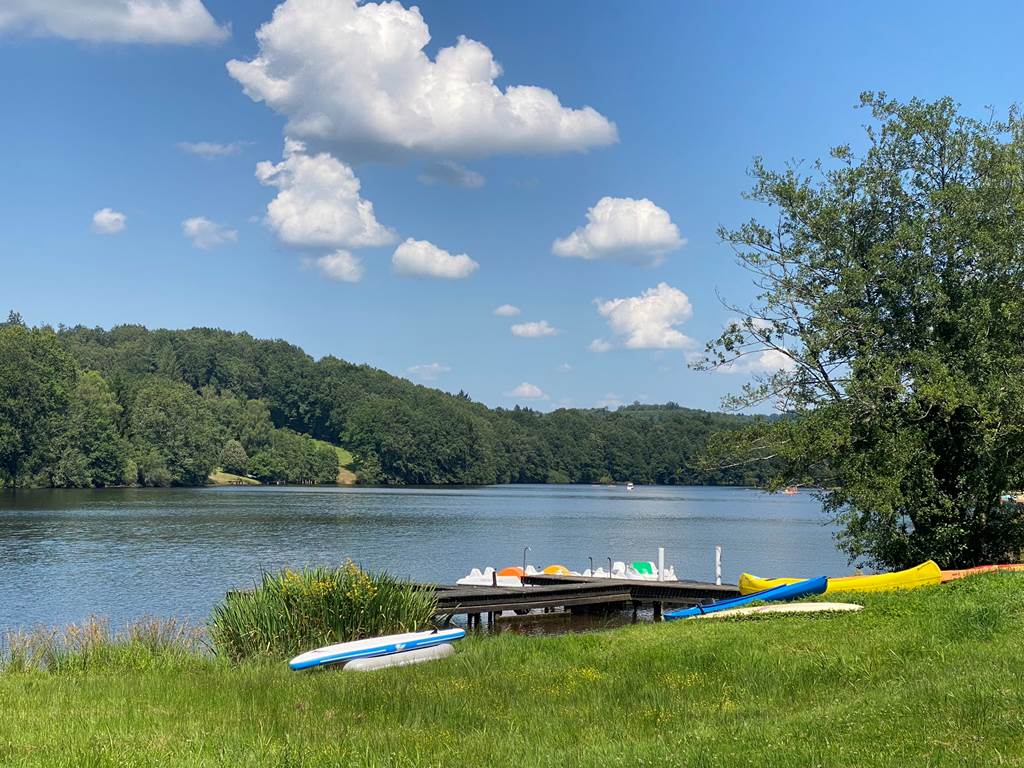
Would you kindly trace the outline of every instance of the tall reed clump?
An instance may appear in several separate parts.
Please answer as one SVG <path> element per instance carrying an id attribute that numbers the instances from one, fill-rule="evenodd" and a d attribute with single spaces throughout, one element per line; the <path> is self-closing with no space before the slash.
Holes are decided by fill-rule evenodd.
<path id="1" fill-rule="evenodd" d="M 419 630 L 429 627 L 436 610 L 435 591 L 421 589 L 411 582 L 383 573 L 368 574 L 349 562 L 337 569 L 319 568 L 265 572 L 252 591 L 230 593 L 213 612 L 208 629 L 215 653 L 234 661 L 256 658 L 283 658 L 323 645 L 381 635 Z"/>
<path id="2" fill-rule="evenodd" d="M 204 647 L 203 630 L 174 619 L 145 618 L 130 623 L 121 631 L 112 631 L 107 620 L 91 616 L 82 622 L 58 628 L 38 628 L 5 633 L 0 644 L 0 670 L 7 672 L 46 671 L 55 673 L 91 671 L 105 669 L 136 670 L 180 668 L 183 663 L 202 663 Z"/>

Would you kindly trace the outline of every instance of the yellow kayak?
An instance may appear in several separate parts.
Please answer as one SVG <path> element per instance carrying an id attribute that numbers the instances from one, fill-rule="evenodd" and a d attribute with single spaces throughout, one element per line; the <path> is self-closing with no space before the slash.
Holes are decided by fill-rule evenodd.
<path id="1" fill-rule="evenodd" d="M 883 591 L 913 588 L 939 584 L 941 580 L 941 570 L 934 561 L 929 560 L 917 566 L 901 571 L 871 575 L 853 576 L 829 578 L 826 593 Z M 741 594 L 746 595 L 781 585 L 795 583 L 804 580 L 797 578 L 785 578 L 767 579 L 743 573 L 738 581 Z"/>

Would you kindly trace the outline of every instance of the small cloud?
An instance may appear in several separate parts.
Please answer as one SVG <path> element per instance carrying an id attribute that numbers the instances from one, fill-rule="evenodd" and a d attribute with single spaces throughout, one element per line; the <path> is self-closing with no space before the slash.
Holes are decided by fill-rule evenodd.
<path id="1" fill-rule="evenodd" d="M 598 338 L 590 342 L 588 349 L 593 352 L 602 353 L 610 351 L 612 348 L 612 344 L 604 339 Z"/>
<path id="2" fill-rule="evenodd" d="M 729 363 L 714 368 L 715 372 L 726 374 L 748 374 L 775 373 L 781 371 L 792 371 L 796 366 L 795 361 L 788 355 L 778 350 L 769 349 L 746 355 Z"/>
<path id="3" fill-rule="evenodd" d="M 435 381 L 440 375 L 452 371 L 449 366 L 435 362 L 432 363 L 415 365 L 408 368 L 407 372 L 417 378 L 427 381 Z"/>
<path id="4" fill-rule="evenodd" d="M 398 247 L 393 254 L 392 261 L 395 272 L 400 275 L 453 279 L 461 279 L 469 277 L 478 269 L 479 264 L 465 254 L 453 255 L 427 241 L 419 241 L 409 238 Z"/>
<path id="5" fill-rule="evenodd" d="M 315 260 L 313 264 L 321 273 L 325 277 L 333 281 L 355 283 L 360 281 L 364 273 L 364 268 L 359 258 L 350 252 L 340 249 L 332 253 L 322 256 Z"/>
<path id="6" fill-rule="evenodd" d="M 190 239 L 194 247 L 205 250 L 210 250 L 226 243 L 232 243 L 237 241 L 237 231 L 201 216 L 186 219 L 182 223 L 182 231 L 185 237 Z"/>
<path id="7" fill-rule="evenodd" d="M 556 370 L 561 373 L 567 373 L 573 370 L 572 366 L 568 362 L 564 362 L 558 366 Z"/>
<path id="8" fill-rule="evenodd" d="M 238 141 L 226 143 L 221 143 L 202 141 L 197 142 L 178 142 L 177 147 L 183 152 L 208 159 L 238 154 L 248 142 L 244 142 Z"/>
<path id="9" fill-rule="evenodd" d="M 694 341 L 675 328 L 692 317 L 693 311 L 689 298 L 681 291 L 663 282 L 654 288 L 649 289 L 639 296 L 606 301 L 594 300 L 599 313 L 607 319 L 609 327 L 616 335 L 624 340 L 624 347 L 632 349 L 657 349 L 692 348 Z M 590 348 L 596 351 L 605 351 L 595 346 L 595 341 Z"/>
<path id="10" fill-rule="evenodd" d="M 495 309 L 493 312 L 494 315 L 502 317 L 513 317 L 519 315 L 521 311 L 518 307 L 510 304 L 503 304 Z"/>
<path id="11" fill-rule="evenodd" d="M 665 253 L 682 247 L 685 243 L 667 211 L 657 206 L 650 199 L 640 199 L 604 197 L 587 212 L 587 224 L 564 238 L 556 240 L 552 246 L 552 252 L 558 256 L 580 258 L 586 260 L 613 259 L 654 265 L 663 261 Z"/>
<path id="12" fill-rule="evenodd" d="M 545 320 L 520 323 L 512 325 L 510 329 L 512 334 L 518 337 L 527 338 L 538 338 L 556 335 L 559 331 Z"/>
<path id="13" fill-rule="evenodd" d="M 389 245 L 397 240 L 396 233 L 377 221 L 372 203 L 360 196 L 361 184 L 351 167 L 327 153 L 309 154 L 302 142 L 285 138 L 282 162 L 275 164 L 267 160 L 257 163 L 256 175 L 261 184 L 277 188 L 277 196 L 267 205 L 265 221 L 284 244 L 301 247 L 350 248 Z"/>
<path id="14" fill-rule="evenodd" d="M 92 220 L 92 231 L 97 234 L 110 235 L 122 232 L 126 227 L 126 214 L 107 207 L 96 211 L 93 215 Z"/>
<path id="15" fill-rule="evenodd" d="M 506 394 L 506 397 L 528 399 L 548 399 L 548 395 L 540 388 L 532 383 L 523 382 Z"/>
<path id="16" fill-rule="evenodd" d="M 613 392 L 609 392 L 601 399 L 597 403 L 597 408 L 606 408 L 614 410 L 620 407 L 623 403 L 619 396 Z"/>
<path id="17" fill-rule="evenodd" d="M 479 188 L 485 185 L 485 177 L 481 174 L 451 160 L 443 160 L 430 163 L 425 167 L 423 172 L 418 176 L 418 180 L 425 185 L 443 184 L 466 188 Z"/>

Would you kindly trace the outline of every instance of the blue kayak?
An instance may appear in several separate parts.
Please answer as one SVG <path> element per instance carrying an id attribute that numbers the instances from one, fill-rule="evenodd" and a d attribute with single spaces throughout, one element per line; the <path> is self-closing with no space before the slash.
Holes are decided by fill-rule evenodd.
<path id="1" fill-rule="evenodd" d="M 782 585 L 758 592 L 734 598 L 718 601 L 705 605 L 700 605 L 666 612 L 663 617 L 668 620 L 685 618 L 737 608 L 755 602 L 791 600 L 811 595 L 825 593 L 827 586 L 827 577 L 823 576 L 805 580 L 796 583 Z"/>

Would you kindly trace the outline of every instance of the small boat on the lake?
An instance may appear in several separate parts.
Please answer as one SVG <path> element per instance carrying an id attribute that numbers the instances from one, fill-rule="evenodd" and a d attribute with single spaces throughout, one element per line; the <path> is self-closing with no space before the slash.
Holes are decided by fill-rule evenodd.
<path id="1" fill-rule="evenodd" d="M 515 587 L 523 586 L 523 575 L 534 575 L 540 573 L 534 566 L 529 565 L 524 569 L 517 566 L 510 566 L 497 571 L 493 567 L 487 566 L 483 570 L 473 567 L 468 575 L 456 581 L 456 585 L 467 586 L 492 586 Z"/>
<path id="2" fill-rule="evenodd" d="M 988 565 L 978 566 L 971 568 L 963 569 L 941 570 L 941 582 L 944 583 L 974 575 L 985 573 L 1000 572 L 1024 572 L 1024 564 L 998 564 L 994 565 Z"/>
<path id="3" fill-rule="evenodd" d="M 289 663 L 290 668 L 295 671 L 347 662 L 358 659 L 386 656 L 449 643 L 465 637 L 465 630 L 457 628 L 405 633 L 340 643 L 309 651 L 293 658 Z"/>
<path id="4" fill-rule="evenodd" d="M 870 575 L 855 575 L 828 579 L 827 592 L 864 592 L 885 591 L 914 588 L 939 584 L 941 580 L 941 571 L 934 561 L 929 560 L 917 566 L 901 571 Z M 800 583 L 803 579 L 795 578 L 785 578 L 765 579 L 744 572 L 739 578 L 739 587 L 741 594 L 745 595 L 757 593 L 777 586 Z"/>
<path id="5" fill-rule="evenodd" d="M 796 495 L 799 490 L 798 486 L 788 486 L 783 489 L 782 492 L 785 495 Z"/>
<path id="6" fill-rule="evenodd" d="M 828 577 L 819 577 L 773 587 L 756 593 L 714 602 L 706 605 L 701 605 L 665 612 L 663 617 L 667 620 L 683 619 L 740 608 L 755 602 L 763 601 L 768 602 L 794 600 L 806 596 L 824 593 L 828 586 Z"/>
<path id="7" fill-rule="evenodd" d="M 592 571 L 588 568 L 581 574 L 586 577 L 647 581 L 678 581 L 673 566 L 666 566 L 660 576 L 657 565 L 651 561 L 635 561 L 628 565 L 622 561 L 616 561 L 612 564 L 610 572 L 601 566 Z"/>
<path id="8" fill-rule="evenodd" d="M 578 576 L 589 578 L 607 578 L 620 580 L 678 582 L 673 566 L 666 566 L 660 573 L 657 565 L 652 561 L 635 561 L 628 563 L 621 561 L 613 561 L 610 572 L 601 566 L 593 570 L 589 568 L 581 572 L 574 571 L 561 564 L 551 564 L 540 570 L 530 563 L 526 567 L 510 566 L 498 570 L 489 566 L 482 569 L 474 568 L 464 577 L 457 580 L 456 584 L 462 586 L 491 586 L 508 587 L 531 586 L 523 583 L 523 577 L 535 575 Z"/>

